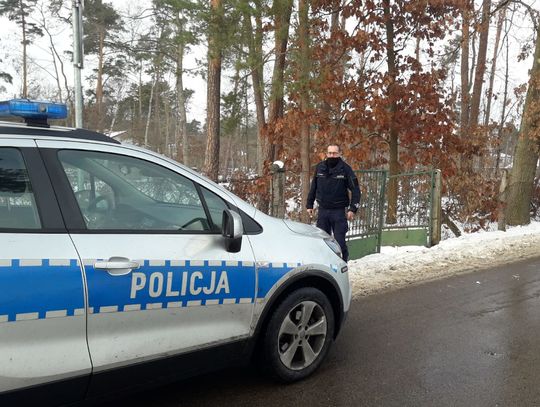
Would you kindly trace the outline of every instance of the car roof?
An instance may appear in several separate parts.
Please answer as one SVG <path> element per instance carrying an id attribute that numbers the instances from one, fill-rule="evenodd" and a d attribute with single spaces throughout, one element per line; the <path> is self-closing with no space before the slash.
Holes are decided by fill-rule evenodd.
<path id="1" fill-rule="evenodd" d="M 45 127 L 31 126 L 24 123 L 6 122 L 0 122 L 0 137 L 3 135 L 17 136 L 15 135 L 28 136 L 32 136 L 61 138 L 65 138 L 94 141 L 105 142 L 115 144 L 121 144 L 119 141 L 99 132 L 78 128 L 74 128 L 55 126 Z"/>

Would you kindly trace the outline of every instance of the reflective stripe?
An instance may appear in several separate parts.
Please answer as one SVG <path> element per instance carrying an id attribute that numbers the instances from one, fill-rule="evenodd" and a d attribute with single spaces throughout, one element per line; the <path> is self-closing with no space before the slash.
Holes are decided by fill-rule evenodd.
<path id="1" fill-rule="evenodd" d="M 43 262 L 41 259 L 20 259 L 19 262 L 20 267 L 31 267 L 35 266 L 37 267 L 41 267 Z"/>
<path id="2" fill-rule="evenodd" d="M 16 314 L 16 321 L 31 320 L 39 319 L 39 314 L 38 312 L 34 312 L 32 313 L 28 313 Z"/>
<path id="3" fill-rule="evenodd" d="M 70 260 L 68 259 L 50 259 L 49 262 L 50 266 L 69 266 L 70 264 Z"/>
<path id="4" fill-rule="evenodd" d="M 67 315 L 67 310 L 58 310 L 56 311 L 50 311 L 46 312 L 46 314 L 45 318 L 51 318 L 66 317 Z"/>
<path id="5" fill-rule="evenodd" d="M 99 313 L 107 313 L 118 312 L 118 306 L 103 306 L 99 308 Z"/>
<path id="6" fill-rule="evenodd" d="M 291 263 L 287 263 L 286 267 L 287 266 L 288 268 L 292 268 L 291 269 L 296 267 L 300 265 L 300 264 Z"/>

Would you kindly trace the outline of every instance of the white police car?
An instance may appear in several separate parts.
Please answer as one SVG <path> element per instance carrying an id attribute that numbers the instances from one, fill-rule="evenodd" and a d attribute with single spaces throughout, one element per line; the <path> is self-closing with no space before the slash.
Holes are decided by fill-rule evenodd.
<path id="1" fill-rule="evenodd" d="M 122 144 L 102 134 L 86 130 L 47 126 L 47 119 L 66 117 L 66 106 L 23 100 L 0 102 L 0 115 L 13 114 L 25 117 L 27 124 L 0 123 L 0 406 L 19 405 L 30 397 L 39 397 L 39 405 L 68 403 L 177 377 L 184 377 L 258 356 L 264 369 L 280 381 L 291 382 L 308 376 L 321 364 L 348 311 L 351 295 L 346 263 L 339 256 L 339 246 L 327 234 L 312 226 L 269 217 L 201 175 L 169 159 L 137 147 Z"/>

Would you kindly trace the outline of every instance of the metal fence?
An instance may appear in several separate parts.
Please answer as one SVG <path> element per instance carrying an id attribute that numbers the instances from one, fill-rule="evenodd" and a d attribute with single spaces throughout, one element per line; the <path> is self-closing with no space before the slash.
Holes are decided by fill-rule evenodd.
<path id="1" fill-rule="evenodd" d="M 438 230 L 434 230 L 434 220 L 439 221 L 435 191 L 437 184 L 438 171 L 433 170 L 399 174 L 394 176 L 389 176 L 387 170 L 362 170 L 356 172 L 362 192 L 361 205 L 359 212 L 353 221 L 349 223 L 347 238 L 352 260 L 368 254 L 380 252 L 380 245 L 405 245 L 409 244 L 430 246 Z M 388 185 L 391 179 L 395 179 L 397 183 L 398 197 L 396 214 L 394 223 L 388 224 Z"/>
<path id="2" fill-rule="evenodd" d="M 365 255 L 372 253 L 379 252 L 381 244 L 387 175 L 387 170 L 360 170 L 355 172 L 358 178 L 361 192 L 361 203 L 354 221 L 349 222 L 349 230 L 347 234 L 348 245 L 351 259 L 359 258 Z"/>

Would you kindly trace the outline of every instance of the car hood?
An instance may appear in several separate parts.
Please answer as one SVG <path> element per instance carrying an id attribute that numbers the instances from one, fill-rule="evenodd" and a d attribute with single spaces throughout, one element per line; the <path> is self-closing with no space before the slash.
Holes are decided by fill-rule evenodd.
<path id="1" fill-rule="evenodd" d="M 293 232 L 304 235 L 312 237 L 328 238 L 330 236 L 326 232 L 312 225 L 293 221 L 289 220 L 283 220 L 286 226 Z"/>

